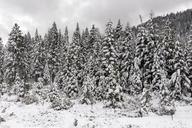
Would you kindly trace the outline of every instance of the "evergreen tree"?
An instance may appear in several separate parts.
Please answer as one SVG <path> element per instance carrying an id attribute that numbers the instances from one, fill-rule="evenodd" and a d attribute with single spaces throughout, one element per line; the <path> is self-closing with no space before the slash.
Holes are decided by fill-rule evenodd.
<path id="1" fill-rule="evenodd" d="M 129 28 L 129 24 L 128 23 L 125 29 L 121 34 L 121 38 L 119 39 L 118 50 L 118 63 L 119 69 L 118 69 L 120 73 L 120 83 L 123 88 L 123 90 L 127 92 L 130 91 L 129 84 L 130 86 L 129 78 L 131 74 L 130 75 L 131 71 L 132 66 L 133 68 L 134 52 L 134 45 L 132 32 L 130 26 Z"/>
<path id="2" fill-rule="evenodd" d="M 164 46 L 163 53 L 163 54 L 165 61 L 165 69 L 167 72 L 167 78 L 169 78 L 170 79 L 172 74 L 173 74 L 175 70 L 174 69 L 175 59 L 174 61 L 175 49 L 175 34 L 173 30 L 172 30 L 170 26 L 171 26 L 171 24 L 169 20 L 167 20 L 164 28 L 163 33 L 162 35 L 164 36 L 162 42 Z"/>
<path id="3" fill-rule="evenodd" d="M 191 24 L 190 31 L 187 44 L 186 50 L 187 54 L 186 52 L 187 56 L 187 64 L 189 69 L 188 73 L 188 77 L 190 80 L 191 84 L 192 83 L 192 25 Z M 191 92 L 191 97 L 192 95 L 192 84 L 190 85 L 190 89 L 189 92 Z"/>
<path id="4" fill-rule="evenodd" d="M 13 81 L 14 83 L 16 77 L 16 73 L 18 73 L 19 77 L 24 80 L 26 81 L 27 79 L 27 69 L 28 65 L 26 57 L 26 44 L 24 43 L 22 33 L 19 26 L 16 24 L 15 24 L 9 36 L 6 52 L 7 52 L 6 55 L 4 66 L 5 72 L 4 77 L 5 75 L 5 81 L 9 84 L 13 84 Z"/>
<path id="5" fill-rule="evenodd" d="M 57 73 L 59 69 L 59 63 L 60 65 L 59 56 L 59 51 L 60 47 L 59 38 L 59 34 L 57 28 L 56 23 L 54 22 L 51 28 L 48 33 L 47 39 L 48 51 L 47 55 L 48 63 L 50 71 L 51 81 L 53 82 Z"/>
<path id="6" fill-rule="evenodd" d="M 46 44 L 45 43 L 47 42 L 43 41 L 40 37 L 40 39 L 36 38 L 37 40 L 36 48 L 35 52 L 36 51 L 34 55 L 33 64 L 33 68 L 32 66 L 33 70 L 33 76 L 36 82 L 39 80 L 37 79 L 41 77 L 42 79 L 43 77 L 44 69 L 46 64 L 47 54 Z M 36 37 L 38 37 L 37 35 Z"/>
<path id="7" fill-rule="evenodd" d="M 184 54 L 184 51 L 180 42 L 178 41 L 176 41 L 175 46 L 175 54 L 174 58 L 175 62 L 174 67 L 175 71 L 172 75 L 171 78 L 171 82 L 172 84 L 171 89 L 173 96 L 172 98 L 177 98 L 181 99 L 184 97 L 182 96 L 187 96 L 188 90 L 190 89 L 190 85 L 191 83 L 188 77 L 187 78 L 188 74 L 188 70 L 187 65 Z"/>
<path id="8" fill-rule="evenodd" d="M 146 77 L 146 73 L 145 75 L 147 69 L 148 59 L 149 50 L 147 46 L 148 46 L 149 40 L 149 33 L 147 29 L 145 27 L 141 26 L 138 29 L 139 31 L 137 35 L 137 40 L 136 47 L 135 58 L 137 58 L 136 61 L 137 59 L 137 64 L 139 68 L 139 71 L 137 72 L 140 72 L 140 79 L 142 80 L 140 80 L 142 84 L 139 86 L 142 86 L 138 88 L 142 89 L 137 91 L 141 92 L 143 90 L 144 86 L 144 81 L 147 85 L 147 81 L 145 80 L 148 80 L 144 77 Z"/>
<path id="9" fill-rule="evenodd" d="M 106 100 L 108 101 L 107 106 L 112 107 L 120 107 L 120 104 L 119 104 L 122 100 L 122 89 L 120 86 L 119 81 L 119 77 L 118 79 L 119 74 L 117 66 L 117 53 L 115 47 L 114 33 L 114 29 L 112 27 L 112 22 L 108 22 L 106 28 L 107 26 L 106 30 L 105 35 L 106 33 L 102 47 L 102 65 L 104 81 L 102 81 L 100 82 L 105 84 L 104 85 L 105 90 L 103 90 Z"/>
<path id="10" fill-rule="evenodd" d="M 31 57 L 32 55 L 32 59 L 31 62 L 32 60 L 31 68 L 32 74 L 32 78 L 36 81 L 34 82 L 38 82 L 38 78 L 43 76 L 42 73 L 43 75 L 44 64 L 45 66 L 45 61 L 44 61 L 46 58 L 45 48 L 45 44 L 41 37 L 38 33 L 38 31 L 36 28 L 35 34 L 34 41 L 33 39 L 34 44 L 33 51 Z"/>
<path id="11" fill-rule="evenodd" d="M 129 80 L 131 84 L 130 89 L 130 93 L 134 95 L 137 94 L 141 93 L 142 87 L 142 75 L 141 71 L 139 67 L 140 61 L 136 56 L 134 59 L 134 63 L 132 68 L 131 69 L 131 73 L 132 73 L 130 77 L 129 76 Z"/>
<path id="12" fill-rule="evenodd" d="M 85 63 L 89 58 L 91 53 L 92 47 L 93 49 L 93 44 L 90 44 L 89 39 L 90 41 L 89 31 L 87 27 L 84 32 L 82 34 L 82 38 L 81 42 L 82 40 L 81 47 L 82 61 L 82 63 Z"/>
<path id="13" fill-rule="evenodd" d="M 16 72 L 16 78 L 14 84 L 14 92 L 17 96 L 18 95 L 19 98 L 23 98 L 25 94 L 24 81 L 21 79 L 20 78 L 18 74 Z"/>
<path id="14" fill-rule="evenodd" d="M 1 37 L 0 39 L 0 85 L 3 81 L 3 68 L 4 54 L 4 49 Z"/>
<path id="15" fill-rule="evenodd" d="M 87 75 L 84 82 L 83 87 L 83 99 L 81 101 L 82 104 L 93 104 L 94 100 L 93 99 L 93 92 L 92 91 L 94 90 L 94 86 L 93 79 L 90 78 L 89 74 L 87 74 Z"/>
<path id="16" fill-rule="evenodd" d="M 26 71 L 28 79 L 29 78 L 31 78 L 32 72 L 32 63 L 33 65 L 32 57 L 34 56 L 32 56 L 34 48 L 33 41 L 29 32 L 28 33 L 24 35 L 23 41 L 25 45 L 26 49 L 25 52 L 26 60 L 27 66 L 28 64 Z"/>
<path id="17" fill-rule="evenodd" d="M 79 81 L 81 80 L 81 75 L 80 75 L 82 68 L 80 62 L 79 54 L 81 46 L 81 36 L 78 22 L 77 25 L 77 26 L 75 31 L 73 35 L 73 39 L 71 44 L 70 45 L 68 49 L 67 56 L 66 64 L 67 62 L 66 69 L 66 73 L 65 77 L 68 81 L 66 82 L 68 83 L 66 89 L 67 87 L 67 95 L 71 97 L 73 96 L 77 96 L 78 95 L 80 90 L 78 89 L 80 85 Z"/>
<path id="18" fill-rule="evenodd" d="M 116 41 L 120 39 L 121 38 L 123 33 L 122 28 L 123 28 L 121 23 L 120 19 L 119 19 L 116 27 L 114 31 L 114 36 L 116 37 L 114 37 Z"/>
<path id="19" fill-rule="evenodd" d="M 91 62 L 89 62 L 91 66 L 89 67 L 91 67 L 88 72 L 89 73 L 91 78 L 93 79 L 94 89 L 94 95 L 93 93 L 94 97 L 98 100 L 101 100 L 102 90 L 100 86 L 99 87 L 100 75 L 101 58 L 101 36 L 99 31 L 98 28 L 96 28 L 93 24 L 92 27 L 90 31 L 89 47 L 90 51 L 89 60 Z"/>

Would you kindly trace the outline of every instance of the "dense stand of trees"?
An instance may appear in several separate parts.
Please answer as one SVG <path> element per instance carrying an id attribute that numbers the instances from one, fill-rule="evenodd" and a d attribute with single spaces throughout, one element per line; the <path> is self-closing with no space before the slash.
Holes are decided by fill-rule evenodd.
<path id="1" fill-rule="evenodd" d="M 34 85 L 33 83 L 41 82 L 43 86 L 51 85 L 51 90 L 58 90 L 69 98 L 76 98 L 83 95 L 82 103 L 93 103 L 95 99 L 99 101 L 103 100 L 107 101 L 107 106 L 112 107 L 120 107 L 121 103 L 125 101 L 124 95 L 136 96 L 140 95 L 141 103 L 143 108 L 147 108 L 150 101 L 154 93 L 159 93 L 161 101 L 161 105 L 170 105 L 172 100 L 181 100 L 192 97 L 192 26 L 184 43 L 182 39 L 172 26 L 171 20 L 167 18 L 163 21 L 164 25 L 159 26 L 155 19 L 151 18 L 149 21 L 133 28 L 127 24 L 124 28 L 120 21 L 115 27 L 111 21 L 106 23 L 105 34 L 101 34 L 98 28 L 93 25 L 90 29 L 86 28 L 81 31 L 78 22 L 71 41 L 69 41 L 68 30 L 66 26 L 64 33 L 60 30 L 54 22 L 43 38 L 36 29 L 34 37 L 29 33 L 23 35 L 18 24 L 15 24 L 10 32 L 8 41 L 4 48 L 0 38 L 0 75 L 1 91 L 2 95 L 7 87 L 7 92 L 19 94 L 19 97 L 25 97 L 30 90 Z"/>

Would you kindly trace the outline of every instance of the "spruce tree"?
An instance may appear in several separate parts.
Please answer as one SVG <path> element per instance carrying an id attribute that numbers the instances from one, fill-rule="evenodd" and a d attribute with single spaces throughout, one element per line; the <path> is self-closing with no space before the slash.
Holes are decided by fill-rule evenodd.
<path id="1" fill-rule="evenodd" d="M 112 27 L 112 22 L 108 22 L 106 26 L 105 36 L 102 47 L 102 66 L 103 74 L 102 72 L 103 78 L 104 79 L 100 82 L 104 84 L 102 85 L 104 89 L 103 91 L 105 96 L 104 96 L 108 102 L 107 101 L 107 106 L 110 107 L 121 107 L 121 105 L 119 104 L 122 100 L 122 89 L 119 83 L 119 74 L 117 66 L 117 52 L 115 48 L 114 31 L 114 30 Z"/>
<path id="2" fill-rule="evenodd" d="M 140 76 L 141 85 L 139 86 L 142 86 L 138 88 L 142 89 L 137 91 L 142 92 L 143 88 L 144 88 L 144 84 L 148 84 L 146 80 L 149 80 L 145 78 L 147 77 L 146 76 L 145 72 L 146 74 L 148 69 L 147 66 L 148 62 L 149 58 L 148 60 L 149 51 L 148 47 L 149 41 L 149 31 L 143 26 L 139 26 L 138 31 L 139 31 L 137 35 L 137 41 L 136 46 L 135 57 L 137 61 L 137 64 L 139 68 Z"/>
<path id="3" fill-rule="evenodd" d="M 33 55 L 34 46 L 32 38 L 29 32 L 28 33 L 24 35 L 23 41 L 25 45 L 26 48 L 25 53 L 26 58 L 26 62 L 28 66 L 26 70 L 27 74 L 27 77 L 29 78 L 33 77 L 31 76 L 32 74 L 32 68 L 33 70 L 32 66 L 33 62 L 32 60 L 33 56 L 32 53 Z"/>
<path id="4" fill-rule="evenodd" d="M 190 82 L 192 83 L 192 25 L 190 26 L 190 30 L 188 38 L 187 46 L 186 50 L 187 54 L 186 52 L 187 56 L 186 58 L 187 58 L 188 71 L 189 69 L 188 73 L 188 77 L 190 80 Z M 192 95 L 192 84 L 191 85 L 190 88 L 189 92 L 191 93 L 191 97 Z"/>
<path id="5" fill-rule="evenodd" d="M 174 32 L 172 28 L 171 30 L 171 24 L 169 20 L 167 20 L 165 24 L 165 26 L 162 32 L 163 38 L 162 42 L 164 46 L 163 53 L 163 54 L 165 61 L 165 69 L 167 72 L 167 78 L 169 78 L 170 79 L 172 74 L 173 74 L 175 70 L 174 71 L 174 67 L 175 59 L 174 61 L 175 49 L 174 51 L 175 47 L 175 32 Z"/>
<path id="6" fill-rule="evenodd" d="M 66 81 L 67 85 L 67 95 L 70 97 L 76 96 L 78 95 L 80 90 L 79 89 L 80 84 L 79 81 L 81 80 L 80 75 L 81 77 L 80 72 L 82 69 L 80 62 L 79 56 L 79 52 L 81 47 L 81 36 L 78 22 L 76 28 L 76 29 L 73 35 L 72 42 L 69 47 L 68 50 L 67 54 L 67 58 L 66 63 L 67 63 L 66 68 L 66 72 L 65 79 L 69 81 Z"/>
<path id="7" fill-rule="evenodd" d="M 44 68 L 46 64 L 47 54 L 46 48 L 46 44 L 45 44 L 46 42 L 40 38 L 39 39 L 37 38 L 38 36 L 36 37 L 37 41 L 36 40 L 37 44 L 35 45 L 37 45 L 35 49 L 37 49 L 34 51 L 36 51 L 34 55 L 33 64 L 34 62 L 32 69 L 33 67 L 33 78 L 34 78 L 36 82 L 38 82 L 38 78 L 43 78 Z"/>
<path id="8" fill-rule="evenodd" d="M 98 29 L 99 28 L 96 28 L 93 24 L 92 27 L 90 31 L 89 47 L 90 51 L 89 59 L 91 67 L 89 70 L 90 75 L 93 80 L 94 86 L 94 95 L 93 93 L 94 97 L 98 100 L 101 100 L 102 94 L 101 87 L 99 86 L 100 76 L 101 57 L 101 47 L 102 49 L 101 44 L 102 44 L 101 41 L 101 35 Z"/>
<path id="9" fill-rule="evenodd" d="M 16 73 L 18 73 L 19 77 L 24 80 L 26 81 L 27 79 L 27 70 L 28 64 L 26 60 L 26 46 L 23 40 L 22 31 L 21 33 L 20 27 L 16 24 L 15 24 L 10 34 L 9 33 L 8 45 L 7 43 L 6 53 L 7 51 L 4 66 L 5 72 L 4 77 L 5 75 L 5 80 L 8 84 L 12 85 L 15 80 L 16 76 Z"/>
<path id="10" fill-rule="evenodd" d="M 125 29 L 121 34 L 121 37 L 119 37 L 118 50 L 118 68 L 120 69 L 118 69 L 120 73 L 120 83 L 122 87 L 125 92 L 130 92 L 130 86 L 129 88 L 130 83 L 129 78 L 131 74 L 130 75 L 131 71 L 132 66 L 133 68 L 134 52 L 134 47 L 133 36 L 131 28 L 130 29 L 129 25 L 128 23 Z"/>
<path id="11" fill-rule="evenodd" d="M 0 84 L 2 84 L 3 80 L 3 69 L 4 55 L 4 48 L 1 37 L 0 40 Z"/>
<path id="12" fill-rule="evenodd" d="M 188 74 L 188 69 L 187 64 L 185 59 L 184 50 L 182 47 L 182 44 L 178 41 L 176 41 L 175 46 L 175 54 L 174 58 L 175 62 L 174 66 L 175 72 L 172 74 L 171 79 L 171 85 L 172 83 L 171 89 L 173 97 L 174 98 L 178 99 L 182 99 L 184 97 L 182 96 L 186 96 L 188 95 L 188 91 L 190 88 L 191 83 L 188 77 L 187 78 Z"/>
<path id="13" fill-rule="evenodd" d="M 48 33 L 47 39 L 48 51 L 47 55 L 48 63 L 50 71 L 51 77 L 51 81 L 54 82 L 55 77 L 59 69 L 59 51 L 60 47 L 59 42 L 59 34 L 57 28 L 56 23 L 54 22 L 51 28 Z"/>

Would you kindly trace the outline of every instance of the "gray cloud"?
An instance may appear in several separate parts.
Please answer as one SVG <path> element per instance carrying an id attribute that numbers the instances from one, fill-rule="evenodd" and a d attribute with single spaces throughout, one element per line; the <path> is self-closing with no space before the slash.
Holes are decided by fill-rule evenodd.
<path id="1" fill-rule="evenodd" d="M 141 14 L 145 21 L 148 17 L 148 13 L 152 10 L 154 11 L 156 15 L 162 15 L 170 12 L 174 12 L 186 9 L 192 7 L 192 0 L 161 0 L 157 1 L 153 0 L 1 0 L 0 7 L 0 37 L 2 37 L 5 41 L 9 32 L 10 32 L 13 25 L 16 21 L 20 25 L 23 32 L 31 31 L 33 34 L 36 28 L 38 28 L 42 35 L 45 33 L 51 25 L 54 20 L 58 24 L 59 28 L 63 29 L 67 25 L 71 31 L 75 29 L 76 23 L 77 21 L 80 22 L 80 27 L 82 28 L 86 26 L 90 27 L 92 23 L 99 27 L 103 28 L 107 21 L 110 19 L 116 23 L 119 18 L 123 23 L 130 22 L 131 25 L 135 25 L 139 23 L 138 15 Z"/>

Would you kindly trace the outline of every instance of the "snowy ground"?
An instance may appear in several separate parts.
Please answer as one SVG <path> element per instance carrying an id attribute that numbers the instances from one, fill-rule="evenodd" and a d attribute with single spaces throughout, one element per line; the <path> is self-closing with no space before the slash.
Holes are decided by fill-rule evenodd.
<path id="1" fill-rule="evenodd" d="M 92 106 L 88 105 L 83 105 L 77 104 L 68 110 L 59 111 L 55 111 L 49 108 L 48 102 L 43 105 L 39 105 L 33 104 L 29 105 L 25 105 L 18 102 L 13 102 L 14 98 L 4 99 L 6 98 L 0 98 L 0 116 L 4 118 L 7 121 L 0 123 L 0 128 L 75 128 L 75 126 L 78 128 L 192 128 L 192 106 L 177 106 L 177 111 L 172 120 L 171 116 L 158 116 L 154 114 L 149 114 L 151 115 L 147 117 L 137 118 L 132 118 L 125 116 L 128 114 L 125 110 L 121 110 L 107 109 L 102 107 L 102 104 L 97 104 Z"/>

